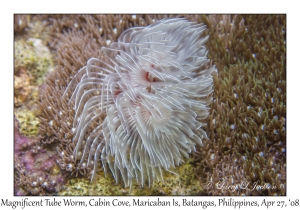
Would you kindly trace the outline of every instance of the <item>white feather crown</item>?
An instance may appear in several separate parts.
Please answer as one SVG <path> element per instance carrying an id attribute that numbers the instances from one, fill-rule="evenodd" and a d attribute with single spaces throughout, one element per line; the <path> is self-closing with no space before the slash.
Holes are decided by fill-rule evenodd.
<path id="1" fill-rule="evenodd" d="M 92 179 L 97 170 L 99 160 L 101 160 L 103 169 L 107 172 L 108 166 L 117 182 L 122 178 L 126 187 L 131 185 L 134 179 L 143 186 L 146 181 L 151 185 L 155 179 L 163 180 L 162 169 L 169 171 L 183 162 L 183 157 L 188 157 L 190 152 L 195 150 L 196 145 L 202 145 L 202 139 L 207 138 L 205 131 L 201 128 L 204 123 L 200 123 L 209 115 L 208 106 L 211 100 L 210 95 L 213 91 L 213 82 L 212 73 L 217 71 L 214 66 L 205 69 L 209 64 L 210 60 L 206 57 L 207 53 L 204 43 L 208 40 L 208 37 L 201 38 L 200 36 L 205 29 L 205 25 L 192 23 L 184 19 L 177 18 L 173 19 L 164 19 L 146 27 L 137 27 L 128 29 L 121 34 L 117 42 L 111 44 L 109 48 L 103 47 L 102 49 L 105 55 L 110 60 L 110 64 L 94 58 L 90 59 L 85 67 L 80 69 L 68 86 L 63 97 L 70 97 L 70 101 L 74 102 L 75 116 L 73 125 L 75 134 L 73 140 L 75 142 L 74 157 L 80 160 L 77 167 L 82 169 L 93 166 Z M 105 112 L 105 117 L 98 125 L 97 123 Z M 67 94 L 71 89 L 72 95 Z"/>

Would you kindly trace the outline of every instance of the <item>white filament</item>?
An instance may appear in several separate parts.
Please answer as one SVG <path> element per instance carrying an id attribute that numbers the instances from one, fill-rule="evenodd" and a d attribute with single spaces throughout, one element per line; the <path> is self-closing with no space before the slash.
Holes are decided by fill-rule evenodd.
<path id="1" fill-rule="evenodd" d="M 150 186 L 155 180 L 162 180 L 162 169 L 169 171 L 183 162 L 183 157 L 188 157 L 190 152 L 195 150 L 196 145 L 202 145 L 202 139 L 207 137 L 199 120 L 205 119 L 208 115 L 208 105 L 212 98 L 208 96 L 213 92 L 213 85 L 212 72 L 216 71 L 215 66 L 202 70 L 211 61 L 206 57 L 207 53 L 204 44 L 209 37 L 200 38 L 201 33 L 205 30 L 205 25 L 192 23 L 184 19 L 176 18 L 162 20 L 145 27 L 130 28 L 122 33 L 117 42 L 111 44 L 109 48 L 103 47 L 104 53 L 112 65 L 95 58 L 90 59 L 85 67 L 78 71 L 64 93 L 64 97 L 70 97 L 70 102 L 74 100 L 75 119 L 80 118 L 74 121 L 75 135 L 73 140 L 76 144 L 74 156 L 81 151 L 81 159 L 78 167 L 84 167 L 83 163 L 87 162 L 89 166 L 94 158 L 92 178 L 95 176 L 98 160 L 102 160 L 102 166 L 107 173 L 107 164 L 118 183 L 120 175 L 126 187 L 131 185 L 133 178 L 143 186 L 147 179 Z M 92 127 L 99 119 L 102 113 L 107 114 L 102 123 Z M 66 93 L 72 91 L 71 97 Z"/>

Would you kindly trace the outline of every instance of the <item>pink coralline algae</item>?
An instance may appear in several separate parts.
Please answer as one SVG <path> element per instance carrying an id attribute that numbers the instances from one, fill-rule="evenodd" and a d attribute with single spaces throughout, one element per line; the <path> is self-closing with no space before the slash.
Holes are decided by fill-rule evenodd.
<path id="1" fill-rule="evenodd" d="M 57 152 L 48 148 L 46 149 L 39 145 L 39 138 L 29 138 L 21 135 L 19 132 L 17 119 L 15 117 L 15 125 L 14 129 L 15 139 L 14 151 L 15 167 L 15 195 L 51 195 L 56 194 L 65 183 L 66 181 L 66 175 L 61 172 L 57 163 Z"/>

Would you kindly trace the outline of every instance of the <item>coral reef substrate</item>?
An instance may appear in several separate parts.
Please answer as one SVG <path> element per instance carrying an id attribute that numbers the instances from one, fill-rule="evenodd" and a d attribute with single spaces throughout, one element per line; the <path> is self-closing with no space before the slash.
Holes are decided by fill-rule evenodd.
<path id="1" fill-rule="evenodd" d="M 58 146 L 60 171 L 73 176 L 89 175 L 87 170 L 76 170 L 76 159 L 71 155 L 75 145 L 69 142 L 73 138 L 72 125 L 74 114 L 71 103 L 60 99 L 66 86 L 81 67 L 85 66 L 88 59 L 92 57 L 103 59 L 100 48 L 114 42 L 125 29 L 136 26 L 145 26 L 163 18 L 180 17 L 186 17 L 188 20 L 206 24 L 207 29 L 204 33 L 210 36 L 207 46 L 209 59 L 215 64 L 219 72 L 214 78 L 214 97 L 205 129 L 210 140 L 205 142 L 204 146 L 197 148 L 197 152 L 193 154 L 192 165 L 194 169 L 190 174 L 201 182 L 205 194 L 212 195 L 286 195 L 286 42 L 286 15 L 281 15 L 40 15 L 29 18 L 20 16 L 16 17 L 15 26 L 15 34 L 25 35 L 28 28 L 33 28 L 34 24 L 30 24 L 30 20 L 39 20 L 40 28 L 44 28 L 47 34 L 38 35 L 34 38 L 46 38 L 48 45 L 55 54 L 56 69 L 50 74 L 42 87 L 44 94 L 40 95 L 42 111 L 40 121 L 40 138 L 44 148 Z M 217 182 L 238 186 L 243 182 L 252 185 L 257 181 L 262 186 L 266 184 L 273 187 L 269 189 L 257 189 L 251 191 L 239 188 L 233 191 L 228 188 L 220 190 L 216 186 Z M 161 192 L 162 187 L 154 184 L 152 193 L 157 195 L 181 192 L 180 185 L 175 184 L 174 189 L 167 192 Z M 30 86 L 25 90 L 19 91 L 16 97 L 22 97 L 30 92 Z M 69 182 L 66 189 L 71 189 L 77 178 L 73 178 Z M 142 188 L 137 194 L 149 194 L 149 189 Z M 94 194 L 93 189 L 98 190 L 93 183 L 91 190 L 82 194 Z M 111 179 L 110 174 L 106 178 L 100 177 L 99 182 Z M 198 192 L 192 191 L 196 194 L 201 194 L 202 189 L 198 188 Z M 28 71 L 19 70 L 23 74 L 28 75 Z M 212 187 L 208 188 L 206 183 L 213 183 Z M 35 27 L 35 31 L 41 31 L 39 27 Z M 183 191 L 187 195 L 192 194 L 187 191 Z M 116 186 L 112 179 L 111 186 Z M 110 192 L 102 191 L 104 195 Z M 29 80 L 24 77 L 24 81 Z"/>

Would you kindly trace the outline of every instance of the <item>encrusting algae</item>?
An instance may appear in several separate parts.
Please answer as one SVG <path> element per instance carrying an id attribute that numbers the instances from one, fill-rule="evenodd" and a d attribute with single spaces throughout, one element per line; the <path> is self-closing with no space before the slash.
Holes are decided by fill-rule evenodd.
<path id="1" fill-rule="evenodd" d="M 25 42 L 23 38 L 14 42 L 15 51 L 14 56 L 14 64 L 16 74 L 20 70 L 25 68 L 27 73 L 32 77 L 31 81 L 32 85 L 39 85 L 43 83 L 46 75 L 53 67 L 52 55 L 41 39 L 30 38 Z"/>
<path id="2" fill-rule="evenodd" d="M 29 18 L 18 16 L 21 21 L 21 26 L 15 26 L 15 33 L 25 36 L 32 32 L 26 30 L 33 20 L 40 21 L 47 34 L 31 36 L 40 39 L 46 37 L 47 44 L 55 54 L 55 69 L 47 78 L 45 83 L 41 80 L 43 92 L 40 97 L 42 110 L 40 117 L 40 140 L 44 148 L 58 148 L 59 153 L 57 155 L 61 172 L 70 175 L 69 182 L 62 191 L 56 193 L 60 195 L 190 195 L 286 195 L 286 189 L 286 49 L 286 15 L 177 15 L 198 23 L 203 23 L 208 27 L 204 34 L 210 36 L 206 45 L 208 52 L 208 58 L 217 66 L 218 74 L 214 76 L 214 99 L 210 107 L 210 114 L 206 121 L 205 131 L 208 135 L 209 140 L 204 141 L 204 146 L 198 148 L 187 161 L 175 170 L 179 176 L 164 172 L 164 182 L 155 182 L 151 188 L 134 185 L 131 190 L 120 184 L 116 185 L 111 173 L 104 177 L 104 172 L 100 171 L 94 182 L 90 184 L 89 175 L 89 170 L 76 169 L 77 160 L 71 155 L 75 145 L 71 143 L 73 137 L 72 126 L 74 115 L 71 104 L 61 99 L 64 89 L 78 69 L 86 65 L 87 60 L 92 57 L 103 58 L 100 50 L 102 46 L 107 46 L 112 42 L 116 41 L 118 37 L 125 29 L 136 26 L 145 26 L 163 18 L 172 18 L 177 16 L 175 15 L 40 15 Z M 233 191 L 228 189 L 217 189 L 217 183 L 240 186 L 244 183 L 250 188 L 257 182 L 261 186 L 271 186 L 266 189 L 258 188 L 252 191 L 240 188 Z M 31 88 L 28 84 L 27 89 L 21 90 L 15 89 L 15 102 L 21 105 L 25 100 L 23 95 L 31 93 Z M 19 71 L 28 76 L 27 81 L 32 80 L 37 81 L 31 72 L 27 69 Z"/>
<path id="3" fill-rule="evenodd" d="M 38 135 L 39 127 L 39 121 L 32 111 L 24 110 L 17 110 L 16 112 L 15 110 L 15 115 L 19 123 L 19 127 L 20 133 L 24 135 L 25 136 L 36 136 Z"/>

